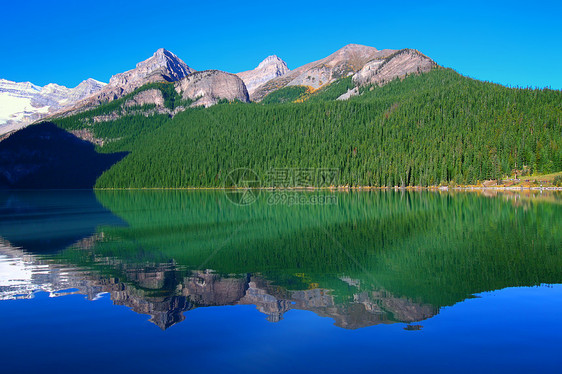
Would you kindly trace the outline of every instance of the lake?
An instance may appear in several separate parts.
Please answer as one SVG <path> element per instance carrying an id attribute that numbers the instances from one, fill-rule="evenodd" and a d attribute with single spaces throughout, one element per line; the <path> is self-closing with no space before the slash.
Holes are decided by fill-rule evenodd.
<path id="1" fill-rule="evenodd" d="M 287 373 L 336 372 L 560 372 L 562 357 L 562 193 L 532 193 L 371 191 L 367 192 L 217 191 L 0 191 L 0 353 L 3 373 L 34 372 L 253 372 Z"/>

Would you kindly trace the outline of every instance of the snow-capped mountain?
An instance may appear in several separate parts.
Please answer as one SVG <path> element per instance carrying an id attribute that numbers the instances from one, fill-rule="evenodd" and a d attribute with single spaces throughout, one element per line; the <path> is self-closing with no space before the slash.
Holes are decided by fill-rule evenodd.
<path id="1" fill-rule="evenodd" d="M 29 82 L 15 82 L 3 79 L 0 79 L 0 136 L 23 127 L 35 121 L 87 97 L 101 90 L 106 84 L 90 78 L 82 82 L 74 88 L 70 88 L 52 83 L 43 87 L 35 85 Z"/>

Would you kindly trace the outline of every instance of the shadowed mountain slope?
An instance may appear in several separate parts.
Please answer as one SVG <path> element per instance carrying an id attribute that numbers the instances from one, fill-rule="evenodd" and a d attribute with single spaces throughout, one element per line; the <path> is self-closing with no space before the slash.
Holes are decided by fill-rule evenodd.
<path id="1" fill-rule="evenodd" d="M 38 125 L 33 125 L 19 131 L 0 143 L 0 187 L 24 189 L 30 188 L 39 189 L 69 189 L 92 188 L 100 175 L 114 164 L 122 159 L 128 153 L 101 154 L 96 152 L 93 144 L 78 138 L 72 134 L 59 128 L 55 124 L 46 122 Z"/>

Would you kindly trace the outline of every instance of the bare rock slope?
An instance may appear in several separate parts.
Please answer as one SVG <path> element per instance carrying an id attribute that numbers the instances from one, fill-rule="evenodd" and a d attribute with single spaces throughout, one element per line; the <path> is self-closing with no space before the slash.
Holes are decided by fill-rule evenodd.
<path id="1" fill-rule="evenodd" d="M 249 94 L 251 96 L 257 88 L 273 79 L 284 75 L 290 72 L 290 71 L 286 64 L 282 59 L 275 55 L 272 55 L 263 60 L 255 69 L 235 74 L 242 79 L 246 86 Z"/>
<path id="2" fill-rule="evenodd" d="M 378 51 L 376 48 L 355 44 L 349 44 L 323 59 L 306 64 L 284 75 L 269 81 L 254 90 L 251 97 L 253 101 L 260 101 L 268 94 L 278 89 L 288 86 L 298 85 L 309 86 L 313 88 L 319 88 L 336 80 L 353 74 L 363 68 L 369 61 L 376 60 L 382 60 L 397 51 L 387 49 Z"/>
<path id="3" fill-rule="evenodd" d="M 141 106 L 145 105 L 152 104 L 156 105 L 156 107 L 164 107 L 164 101 L 165 103 L 164 97 L 161 91 L 157 89 L 150 89 L 142 91 L 137 94 L 132 98 L 126 101 L 124 104 L 126 107 Z"/>
<path id="4" fill-rule="evenodd" d="M 185 99 L 193 100 L 192 106 L 203 106 L 208 107 L 223 99 L 231 101 L 238 100 L 244 102 L 249 102 L 249 95 L 246 87 L 243 81 L 236 75 L 216 70 L 207 70 L 194 73 L 184 78 L 176 84 L 176 91 Z"/>
<path id="5" fill-rule="evenodd" d="M 433 60 L 416 50 L 410 49 L 403 49 L 382 60 L 373 60 L 368 63 L 358 72 L 353 77 L 353 81 L 358 85 L 376 84 L 381 85 L 390 81 L 396 78 L 401 78 L 407 75 L 426 72 L 437 66 Z"/>
<path id="6" fill-rule="evenodd" d="M 402 49 L 383 59 L 377 59 L 370 61 L 352 77 L 355 87 L 338 97 L 338 100 L 346 100 L 359 94 L 359 87 L 367 85 L 376 85 L 381 86 L 397 78 L 401 79 L 408 75 L 425 73 L 438 66 L 434 61 L 417 50 L 409 49 Z"/>

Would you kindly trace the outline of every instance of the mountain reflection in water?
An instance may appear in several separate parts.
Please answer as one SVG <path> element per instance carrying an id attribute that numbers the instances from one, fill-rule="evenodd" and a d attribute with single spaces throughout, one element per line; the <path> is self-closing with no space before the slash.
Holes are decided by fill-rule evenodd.
<path id="1" fill-rule="evenodd" d="M 334 318 L 336 326 L 353 329 L 384 323 L 420 321 L 437 314 L 436 308 L 428 304 L 418 304 L 406 298 L 395 297 L 384 291 L 362 290 L 357 284 L 353 299 L 346 302 L 339 302 L 330 290 L 319 288 L 300 290 L 289 290 L 276 286 L 259 274 L 245 274 L 222 276 L 210 270 L 184 272 L 173 264 L 161 264 L 141 267 L 118 264 L 114 261 L 109 261 L 125 275 L 125 280 L 65 266 L 48 260 L 42 260 L 34 255 L 27 255 L 21 251 L 0 245 L 0 267 L 11 267 L 12 284 L 0 278 L 0 300 L 31 298 L 36 291 L 49 292 L 52 297 L 74 294 L 85 294 L 91 301 L 108 292 L 114 304 L 126 306 L 138 313 L 151 315 L 150 321 L 164 330 L 185 319 L 184 312 L 200 307 L 232 305 L 254 305 L 272 322 L 278 322 L 283 318 L 283 314 L 292 309 L 309 310 L 320 316 Z M 347 283 L 353 280 L 341 279 Z"/>
<path id="2" fill-rule="evenodd" d="M 221 192 L 101 192 L 73 192 L 71 201 L 64 193 L 43 192 L 39 195 L 13 193 L 1 195 L 0 300 L 29 298 L 39 291 L 49 292 L 51 296 L 82 294 L 93 300 L 108 292 L 114 304 L 126 306 L 138 313 L 150 315 L 150 321 L 164 330 L 188 318 L 190 310 L 207 306 L 253 305 L 272 322 L 279 322 L 289 310 L 307 310 L 334 320 L 336 326 L 349 329 L 399 322 L 411 324 L 435 316 L 443 306 L 452 305 L 478 293 L 507 287 L 559 283 L 562 279 L 561 232 L 556 225 L 562 217 L 559 195 L 504 195 L 485 197 L 474 194 L 444 194 L 424 192 L 337 193 L 338 204 L 327 206 L 288 206 L 268 204 L 266 195 L 246 207 L 232 205 Z"/>

